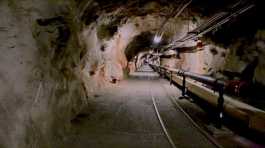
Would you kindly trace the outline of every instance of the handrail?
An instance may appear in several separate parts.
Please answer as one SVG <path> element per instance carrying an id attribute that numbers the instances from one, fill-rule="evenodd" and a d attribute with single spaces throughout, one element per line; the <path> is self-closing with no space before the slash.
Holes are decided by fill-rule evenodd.
<path id="1" fill-rule="evenodd" d="M 185 76 L 195 80 L 202 83 L 210 85 L 216 87 L 223 87 L 227 84 L 224 81 L 214 78 L 207 76 L 205 76 L 198 74 L 186 71 L 179 69 L 175 69 L 163 66 L 152 64 L 149 65 L 154 66 L 168 71 L 174 73 L 172 74 L 176 74 L 180 76 Z"/>
<path id="2" fill-rule="evenodd" d="M 207 84 L 213 87 L 214 89 L 215 90 L 219 92 L 219 97 L 217 101 L 217 111 L 218 109 L 217 116 L 218 121 L 217 123 L 217 127 L 220 128 L 222 127 L 223 109 L 224 103 L 224 96 L 223 98 L 224 93 L 224 89 L 226 85 L 226 84 L 224 81 L 214 78 L 206 76 L 204 76 L 194 73 L 186 71 L 179 69 L 175 69 L 167 67 L 149 63 L 150 66 L 155 70 L 164 75 L 165 75 L 166 71 L 170 73 L 170 83 L 172 83 L 172 78 L 173 74 L 175 74 L 183 77 L 182 82 L 182 97 L 185 98 L 186 98 L 186 91 L 187 93 L 186 86 L 186 77 L 190 78 L 199 82 L 204 83 L 202 84 Z M 164 71 L 164 72 L 162 71 L 163 69 Z"/>

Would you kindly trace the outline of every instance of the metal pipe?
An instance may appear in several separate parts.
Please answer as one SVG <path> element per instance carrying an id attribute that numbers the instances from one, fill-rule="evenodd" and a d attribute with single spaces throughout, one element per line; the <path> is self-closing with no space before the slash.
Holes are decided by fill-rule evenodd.
<path id="1" fill-rule="evenodd" d="M 219 97 L 217 101 L 217 128 L 221 128 L 222 126 L 223 115 L 224 105 L 224 98 L 223 96 L 224 92 L 225 82 L 219 80 L 211 77 L 205 76 L 200 75 L 195 73 L 189 72 L 182 70 L 178 69 L 174 69 L 158 65 L 150 64 L 151 67 L 155 67 L 160 70 L 163 70 L 164 72 L 160 74 L 162 75 L 166 75 L 168 71 L 170 75 L 170 83 L 172 80 L 172 74 L 174 73 L 178 75 L 183 77 L 182 82 L 182 97 L 184 97 L 185 99 L 186 93 L 186 77 L 188 77 L 194 80 L 198 81 L 202 83 L 207 84 L 212 86 L 219 91 Z"/>
<path id="2" fill-rule="evenodd" d="M 224 89 L 225 88 L 221 87 L 217 89 L 219 90 L 219 97 L 217 101 L 217 108 L 218 112 L 217 116 L 218 118 L 217 127 L 220 128 L 222 127 L 223 118 L 224 106 L 224 96 L 223 98 L 224 93 Z"/>
<path id="3" fill-rule="evenodd" d="M 218 79 L 207 76 L 205 76 L 198 74 L 186 71 L 179 69 L 167 68 L 167 67 L 151 64 L 150 64 L 151 66 L 156 67 L 159 69 L 161 69 L 171 72 L 180 76 L 183 76 L 188 77 L 199 82 L 210 85 L 216 87 L 222 87 L 226 85 L 227 84 L 223 81 L 219 80 Z"/>
<path id="4" fill-rule="evenodd" d="M 187 76 L 183 75 L 182 88 L 182 97 L 185 97 L 186 95 L 186 77 Z"/>

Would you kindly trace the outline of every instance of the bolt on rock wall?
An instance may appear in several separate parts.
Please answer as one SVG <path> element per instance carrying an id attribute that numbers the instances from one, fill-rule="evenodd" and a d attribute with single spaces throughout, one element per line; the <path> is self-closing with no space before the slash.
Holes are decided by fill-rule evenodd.
<path id="1" fill-rule="evenodd" d="M 70 128 L 70 121 L 80 109 L 83 103 L 85 96 L 85 92 L 79 79 L 78 69 L 82 48 L 79 47 L 76 33 L 78 29 L 74 22 L 75 9 L 72 1 L 48 1 L 26 0 L 0 0 L 0 42 L 1 40 L 0 49 L 1 52 L 0 57 L 0 121 L 0 147 L 6 148 L 53 147 L 60 147 L 63 142 L 63 136 Z"/>

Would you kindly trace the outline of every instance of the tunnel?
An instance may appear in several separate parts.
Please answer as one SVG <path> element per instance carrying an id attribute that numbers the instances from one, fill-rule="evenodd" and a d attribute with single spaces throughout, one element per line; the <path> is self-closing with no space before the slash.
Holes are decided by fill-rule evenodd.
<path id="1" fill-rule="evenodd" d="M 265 84 L 265 5 L 264 0 L 104 0 L 0 0 L 0 111 L 0 148 L 156 148 L 197 148 L 218 147 L 231 148 L 237 147 L 250 148 L 261 148 L 265 147 Z"/>

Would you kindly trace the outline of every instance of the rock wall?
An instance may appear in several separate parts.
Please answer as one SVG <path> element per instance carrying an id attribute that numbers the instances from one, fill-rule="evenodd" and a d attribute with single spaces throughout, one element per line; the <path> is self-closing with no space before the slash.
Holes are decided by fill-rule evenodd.
<path id="1" fill-rule="evenodd" d="M 94 91 L 105 87 L 114 78 L 120 80 L 124 78 L 125 71 L 128 65 L 128 60 L 125 54 L 125 51 L 134 38 L 142 33 L 147 31 L 155 33 L 155 31 L 160 25 L 163 19 L 157 16 L 149 15 L 141 17 L 132 17 L 122 20 L 117 23 L 117 28 L 116 32 L 110 33 L 105 30 L 103 34 L 101 26 L 103 24 L 110 27 L 113 20 L 110 20 L 110 15 L 114 17 L 115 13 L 112 13 L 105 16 L 103 14 L 97 21 L 97 23 L 93 23 L 89 26 L 84 28 L 80 36 L 80 40 L 85 44 L 87 52 L 85 59 L 86 63 L 83 69 L 83 80 L 85 81 L 87 89 L 89 93 L 97 93 Z M 132 49 L 135 50 L 144 50 L 142 49 Z M 151 38 L 146 40 L 153 40 Z"/>
<path id="2" fill-rule="evenodd" d="M 254 75 L 252 80 L 255 82 L 265 85 L 265 79 L 264 81 L 265 73 L 264 68 L 265 60 L 264 62 L 265 52 L 265 35 L 264 30 L 258 30 L 252 39 L 244 38 L 238 38 L 232 45 L 231 43 L 230 49 L 227 56 L 225 60 L 224 69 L 228 71 L 241 73 L 242 71 L 256 59 L 258 60 L 258 63 L 252 67 L 253 69 Z"/>
<path id="3" fill-rule="evenodd" d="M 77 34 L 78 28 L 74 21 L 75 6 L 72 1 L 61 1 L 13 0 L 0 0 L 0 42 L 0 53 L 0 108 L 1 112 L 0 117 L 0 147 L 3 148 L 56 147 L 60 147 L 63 142 L 63 136 L 70 128 L 71 119 L 75 116 L 82 106 L 85 96 L 85 92 L 79 77 L 78 70 L 82 49 L 78 44 Z"/>
<path id="4" fill-rule="evenodd" d="M 212 44 L 204 46 L 202 49 L 201 49 L 193 53 L 183 53 L 182 56 L 184 60 L 181 67 L 186 70 L 200 74 L 209 75 L 213 75 L 215 74 L 223 68 L 225 56 L 226 56 L 226 49 L 217 46 Z"/>

